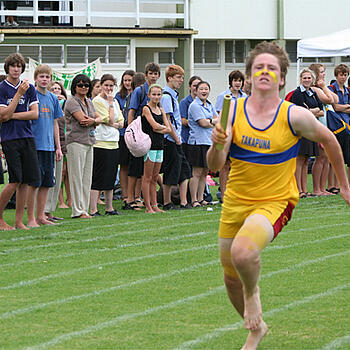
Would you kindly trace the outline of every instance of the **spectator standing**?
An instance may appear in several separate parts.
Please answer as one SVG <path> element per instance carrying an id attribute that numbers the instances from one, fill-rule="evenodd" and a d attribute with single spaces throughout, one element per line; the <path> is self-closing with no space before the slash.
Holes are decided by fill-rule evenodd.
<path id="1" fill-rule="evenodd" d="M 120 135 L 119 140 L 119 159 L 120 169 L 119 174 L 120 184 L 122 191 L 122 198 L 123 202 L 126 201 L 128 194 L 127 190 L 128 186 L 128 168 L 130 153 L 125 143 L 124 137 L 126 128 L 128 121 L 127 119 L 128 115 L 131 94 L 133 90 L 132 85 L 132 81 L 135 74 L 135 70 L 126 70 L 122 75 L 120 86 L 118 91 L 115 97 L 119 103 L 120 108 L 123 114 L 124 120 L 124 127 L 119 130 Z"/>
<path id="2" fill-rule="evenodd" d="M 47 65 L 38 65 L 34 72 L 34 78 L 36 85 L 37 95 L 39 102 L 39 116 L 37 120 L 33 120 L 31 126 L 35 141 L 38 160 L 39 164 L 40 174 L 39 178 L 29 184 L 27 203 L 28 223 L 28 227 L 38 227 L 41 225 L 55 224 L 46 218 L 45 210 L 49 188 L 55 187 L 55 178 L 54 174 L 55 164 L 55 157 L 58 162 L 62 161 L 62 154 L 61 150 L 58 123 L 57 119 L 62 117 L 63 113 L 57 97 L 47 89 L 52 79 L 52 69 Z M 35 206 L 36 208 L 36 218 L 35 215 Z"/>
<path id="3" fill-rule="evenodd" d="M 97 113 L 101 119 L 101 123 L 96 128 L 96 135 L 95 133 L 96 142 L 94 145 L 93 168 L 93 172 L 90 201 L 91 216 L 102 216 L 97 209 L 97 203 L 99 195 L 99 191 L 104 191 L 106 204 L 105 215 L 119 215 L 119 212 L 113 208 L 113 191 L 118 167 L 119 151 L 118 147 L 119 135 L 118 129 L 122 128 L 124 124 L 124 120 L 117 101 L 114 97 L 113 93 L 116 81 L 112 74 L 104 74 L 101 78 L 101 93 L 93 99 L 93 104 Z"/>
<path id="4" fill-rule="evenodd" d="M 3 213 L 6 206 L 13 194 L 17 189 L 16 202 L 16 207 L 15 228 L 28 229 L 23 223 L 23 217 L 27 192 L 28 184 L 37 181 L 40 175 L 37 155 L 36 151 L 34 137 L 31 128 L 31 120 L 38 120 L 38 101 L 34 86 L 30 84 L 25 80 L 21 81 L 20 76 L 25 70 L 26 63 L 22 55 L 16 53 L 7 57 L 4 64 L 4 69 L 7 75 L 7 79 L 0 83 L 0 114 L 2 125 L 0 133 L 2 148 L 5 155 L 8 167 L 9 183 L 5 185 L 0 195 L 0 230 L 10 230 L 15 229 L 3 220 Z"/>
<path id="5" fill-rule="evenodd" d="M 247 97 L 246 93 L 243 92 L 242 88 L 245 82 L 244 74 L 240 70 L 235 70 L 230 73 L 228 77 L 229 87 L 224 91 L 218 95 L 216 102 L 215 108 L 218 114 L 221 112 L 223 106 L 224 96 L 227 95 L 231 95 L 232 100 L 236 101 L 238 98 Z M 228 157 L 224 165 L 220 170 L 219 175 L 220 188 L 221 196 L 220 201 L 223 202 L 224 195 L 226 188 L 226 184 L 228 179 L 228 175 L 230 170 L 230 161 Z"/>
<path id="6" fill-rule="evenodd" d="M 72 198 L 72 218 L 82 218 L 86 219 L 91 217 L 88 213 L 92 177 L 93 155 L 93 144 L 95 144 L 95 127 L 100 123 L 101 119 L 96 112 L 91 100 L 88 97 L 92 90 L 92 85 L 89 77 L 83 74 L 79 74 L 72 80 L 71 91 L 71 95 L 67 100 L 64 111 L 65 113 L 67 134 L 66 132 L 67 162 L 71 194 Z"/>
<path id="7" fill-rule="evenodd" d="M 160 106 L 160 101 L 162 97 L 162 88 L 159 84 L 154 84 L 149 87 L 148 98 L 151 100 L 143 107 L 142 114 L 142 130 L 151 137 L 151 149 L 144 157 L 144 174 L 142 180 L 142 191 L 145 205 L 146 213 L 164 212 L 157 206 L 157 181 L 163 159 L 164 138 L 163 135 L 171 132 L 170 126 L 163 109 Z"/>
<path id="8" fill-rule="evenodd" d="M 160 66 L 155 63 L 148 63 L 145 67 L 145 76 L 146 82 L 135 88 L 131 96 L 129 113 L 128 114 L 128 124 L 130 124 L 136 117 L 141 115 L 142 109 L 148 102 L 148 92 L 149 86 L 156 83 L 160 76 Z M 135 157 L 130 154 L 128 170 L 128 196 L 123 209 L 139 210 L 140 209 L 137 203 L 141 203 L 141 200 L 137 194 L 136 188 L 138 179 L 142 179 L 144 167 L 143 157 Z M 138 185 L 141 185 L 140 181 Z"/>
<path id="9" fill-rule="evenodd" d="M 314 85 L 316 77 L 311 69 L 305 68 L 300 73 L 300 84 L 296 90 L 293 93 L 289 101 L 301 107 L 307 108 L 316 118 L 323 116 L 323 106 L 316 93 L 312 90 L 311 86 Z M 299 152 L 297 157 L 296 170 L 295 175 L 299 192 L 299 197 L 304 198 L 308 196 L 316 196 L 313 194 L 309 194 L 307 191 L 307 183 L 308 163 L 310 156 L 319 156 L 318 144 L 303 137 L 301 139 Z"/>
<path id="10" fill-rule="evenodd" d="M 182 140 L 182 149 L 187 159 L 188 157 L 187 150 L 187 146 L 189 135 L 190 129 L 188 123 L 188 109 L 191 103 L 192 103 L 196 96 L 196 89 L 197 85 L 201 80 L 201 78 L 197 76 L 192 76 L 189 80 L 189 91 L 190 91 L 189 95 L 181 100 L 179 104 L 181 118 L 182 126 L 181 136 Z"/>
<path id="11" fill-rule="evenodd" d="M 329 87 L 331 91 L 335 93 L 338 97 L 339 101 L 333 105 L 335 110 L 341 118 L 344 121 L 349 124 L 350 120 L 350 95 L 349 90 L 346 86 L 347 78 L 348 80 L 350 70 L 348 66 L 344 64 L 340 64 L 334 68 L 334 74 L 336 81 L 332 83 Z M 339 142 L 342 149 L 345 163 L 348 167 L 348 174 L 350 174 L 350 144 L 348 139 L 342 139 L 338 138 L 338 142 Z"/>
<path id="12" fill-rule="evenodd" d="M 164 87 L 161 105 L 165 112 L 171 128 L 171 132 L 165 135 L 164 145 L 163 178 L 163 195 L 164 201 L 163 210 L 177 209 L 171 200 L 171 187 L 179 185 L 180 203 L 180 209 L 188 209 L 192 207 L 187 201 L 187 195 L 188 181 L 191 177 L 191 168 L 183 152 L 181 145 L 181 118 L 178 100 L 178 94 L 176 90 L 180 88 L 183 82 L 183 77 L 184 73 L 183 68 L 177 65 L 171 65 L 167 67 L 165 72 L 167 85 Z"/>
<path id="13" fill-rule="evenodd" d="M 326 112 L 326 105 L 331 105 L 335 103 L 338 103 L 339 99 L 337 95 L 332 92 L 327 86 L 325 82 L 325 67 L 323 64 L 315 63 L 308 66 L 314 73 L 316 77 L 315 84 L 311 87 L 315 92 L 323 105 L 323 116 L 318 118 L 321 123 L 327 127 Z M 313 188 L 313 193 L 317 195 L 330 195 L 333 193 L 326 191 L 326 186 L 329 173 L 330 165 L 327 155 L 322 144 L 319 144 L 319 153 L 320 155 L 316 157 L 312 168 Z"/>
<path id="14" fill-rule="evenodd" d="M 208 204 L 203 198 L 206 182 L 206 177 L 209 171 L 206 159 L 207 152 L 212 143 L 211 138 L 212 129 L 215 125 L 218 119 L 215 109 L 208 99 L 210 91 L 210 84 L 204 81 L 202 81 L 197 84 L 196 91 L 197 96 L 190 106 L 188 111 L 190 132 L 188 142 L 188 160 L 192 168 L 192 177 L 189 182 L 191 196 L 192 206 L 197 207 Z"/>

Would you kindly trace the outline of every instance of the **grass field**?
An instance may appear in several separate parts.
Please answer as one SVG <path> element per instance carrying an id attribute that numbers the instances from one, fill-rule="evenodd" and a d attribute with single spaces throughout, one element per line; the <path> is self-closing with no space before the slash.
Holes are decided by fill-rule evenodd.
<path id="1" fill-rule="evenodd" d="M 2 232 L 0 258 L 0 349 L 218 349 L 240 349 L 247 334 L 228 300 L 223 284 L 217 249 L 217 234 L 220 206 L 216 206 L 211 213 L 204 208 L 150 215 L 142 213 L 123 212 L 124 216 L 95 218 L 87 221 L 70 219 L 70 210 L 58 210 L 57 214 L 66 218 L 63 224 L 55 227 L 42 227 L 28 231 Z M 339 196 L 303 199 L 294 211 L 292 221 L 272 244 L 264 251 L 261 282 L 264 317 L 270 330 L 258 349 L 265 350 L 309 350 L 350 349 L 350 211 Z M 6 211 L 7 218 L 12 224 L 14 211 Z"/>

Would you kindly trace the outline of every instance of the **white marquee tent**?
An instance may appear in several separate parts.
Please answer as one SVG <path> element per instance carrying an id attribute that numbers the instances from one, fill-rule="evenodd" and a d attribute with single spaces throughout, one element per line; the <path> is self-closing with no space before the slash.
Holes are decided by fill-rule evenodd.
<path id="1" fill-rule="evenodd" d="M 323 57 L 346 56 L 350 56 L 350 28 L 342 31 L 336 32 L 323 36 L 299 40 L 297 43 L 297 74 L 299 74 L 300 66 L 300 58 L 305 57 Z"/>

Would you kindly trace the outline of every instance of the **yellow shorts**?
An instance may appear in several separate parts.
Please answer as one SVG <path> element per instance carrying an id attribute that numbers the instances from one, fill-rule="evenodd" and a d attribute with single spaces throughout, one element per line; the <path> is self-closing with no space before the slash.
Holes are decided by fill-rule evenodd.
<path id="1" fill-rule="evenodd" d="M 225 196 L 223 207 L 220 220 L 219 233 L 219 238 L 234 238 L 248 216 L 255 214 L 260 214 L 266 217 L 272 225 L 274 230 L 274 239 L 278 234 L 291 218 L 294 205 L 285 200 L 281 201 L 261 202 L 255 201 L 257 202 L 240 201 L 236 199 Z"/>

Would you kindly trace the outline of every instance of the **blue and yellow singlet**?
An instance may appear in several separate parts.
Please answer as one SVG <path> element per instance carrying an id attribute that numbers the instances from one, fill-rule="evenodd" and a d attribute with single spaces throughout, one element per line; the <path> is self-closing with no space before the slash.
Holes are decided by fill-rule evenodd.
<path id="1" fill-rule="evenodd" d="M 273 201 L 286 200 L 295 206 L 298 201 L 299 195 L 295 178 L 296 158 L 298 154 L 300 141 L 299 138 L 292 129 L 289 118 L 290 110 L 292 103 L 282 100 L 270 125 L 263 129 L 259 129 L 253 126 L 249 119 L 246 108 L 248 98 L 241 98 L 236 101 L 232 125 L 232 134 L 233 140 L 230 149 L 231 169 L 227 186 L 227 195 L 243 201 Z"/>

